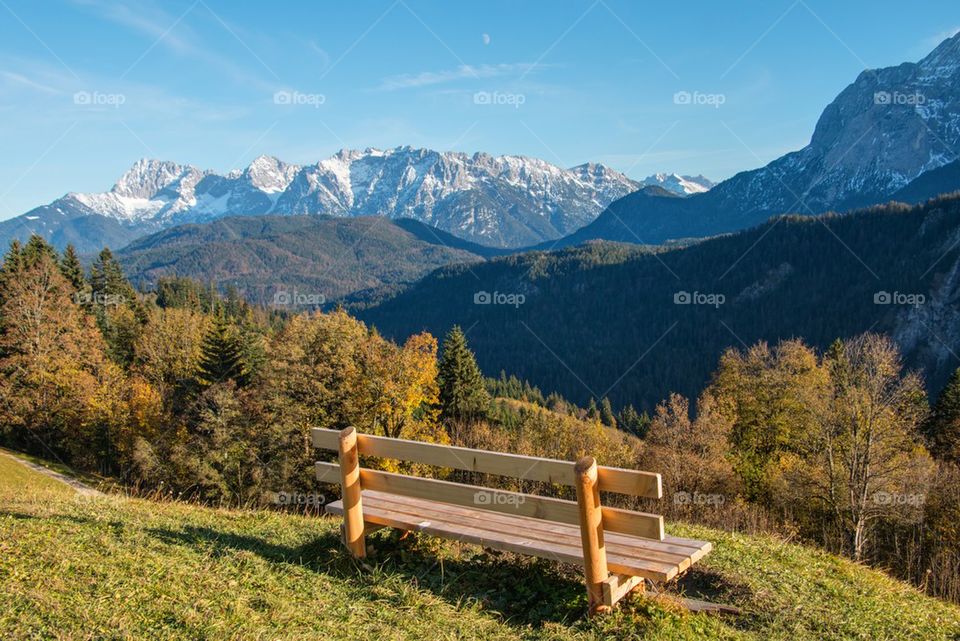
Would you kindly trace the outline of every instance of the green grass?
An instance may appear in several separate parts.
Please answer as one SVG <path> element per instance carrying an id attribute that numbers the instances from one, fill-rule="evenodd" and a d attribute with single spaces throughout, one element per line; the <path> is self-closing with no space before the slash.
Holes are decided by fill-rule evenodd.
<path id="1" fill-rule="evenodd" d="M 370 538 L 377 554 L 366 567 L 349 560 L 339 547 L 336 521 L 266 512 L 232 511 L 113 497 L 83 497 L 0 454 L 0 639 L 399 639 L 742 639 L 798 641 L 808 639 L 960 639 L 960 608 L 927 597 L 885 575 L 810 548 L 786 544 L 771 538 L 738 536 L 695 527 L 673 527 L 674 533 L 712 540 L 716 548 L 679 587 L 694 596 L 737 605 L 745 611 L 740 617 L 692 615 L 645 596 L 631 596 L 611 615 L 588 621 L 582 617 L 586 602 L 576 568 L 482 551 L 475 547 L 383 532 Z"/>

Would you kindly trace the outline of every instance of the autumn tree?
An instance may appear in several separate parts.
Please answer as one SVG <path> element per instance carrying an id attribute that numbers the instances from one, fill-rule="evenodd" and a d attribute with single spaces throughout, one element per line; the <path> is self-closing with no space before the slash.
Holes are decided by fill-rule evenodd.
<path id="1" fill-rule="evenodd" d="M 901 506 L 912 507 L 903 497 L 919 496 L 925 493 L 931 466 L 919 429 L 927 411 L 926 397 L 921 380 L 915 373 L 903 372 L 899 350 L 889 338 L 874 334 L 865 334 L 834 346 L 826 356 L 825 364 L 831 376 L 832 397 L 828 413 L 812 435 L 814 439 L 807 449 L 807 458 L 812 464 L 812 476 L 848 538 L 849 549 L 856 560 L 863 558 L 869 542 L 871 524 L 877 520 L 893 513 Z"/>
<path id="2" fill-rule="evenodd" d="M 673 394 L 657 407 L 644 440 L 646 447 L 641 458 L 641 467 L 662 473 L 664 492 L 666 496 L 701 493 L 728 493 L 735 484 L 733 468 L 727 456 L 729 450 L 728 441 L 732 427 L 730 419 L 721 412 L 716 400 L 710 393 L 705 393 L 698 403 L 698 414 L 695 420 L 691 419 L 689 401 L 681 395 Z"/>
<path id="3" fill-rule="evenodd" d="M 369 429 L 389 437 L 431 441 L 445 440 L 445 435 L 439 428 L 436 408 L 439 398 L 439 390 L 437 384 L 437 341 L 429 332 L 411 336 L 401 348 L 385 340 L 374 332 L 368 336 L 361 365 L 368 390 Z"/>
<path id="4" fill-rule="evenodd" d="M 66 455 L 92 466 L 110 465 L 112 435 L 122 414 L 119 394 L 124 389 L 123 373 L 105 358 L 105 345 L 92 321 L 73 301 L 73 286 L 62 276 L 54 250 L 34 236 L 16 261 L 7 263 L 12 272 L 6 273 L 2 285 L 0 315 L 4 320 L 0 337 L 0 409 L 3 424 L 14 430 L 13 437 L 24 447 L 50 455 Z"/>
<path id="5" fill-rule="evenodd" d="M 789 339 L 772 348 L 763 341 L 742 352 L 734 349 L 728 350 L 721 358 L 719 367 L 708 390 L 710 396 L 719 402 L 718 406 L 731 424 L 730 439 L 737 471 L 743 480 L 748 497 L 756 499 L 770 499 L 772 478 L 778 473 L 778 458 L 795 447 L 799 437 L 814 429 L 822 414 L 827 392 L 827 374 L 820 366 L 816 353 L 800 341 Z"/>

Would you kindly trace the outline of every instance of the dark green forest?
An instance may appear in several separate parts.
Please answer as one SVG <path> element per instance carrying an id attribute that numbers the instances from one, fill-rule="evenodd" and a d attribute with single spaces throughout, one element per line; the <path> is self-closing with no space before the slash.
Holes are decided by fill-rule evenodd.
<path id="1" fill-rule="evenodd" d="M 693 398 L 705 386 L 724 349 L 799 337 L 815 348 L 825 349 L 833 340 L 872 331 L 891 335 L 903 350 L 907 366 L 921 370 L 930 389 L 936 392 L 959 364 L 960 342 L 956 276 L 960 245 L 960 197 L 954 195 L 913 207 L 895 203 L 841 215 L 777 217 L 754 229 L 681 248 L 658 249 L 601 242 L 553 253 L 537 252 L 494 259 L 485 263 L 444 267 L 380 306 L 357 311 L 359 317 L 397 340 L 424 330 L 440 336 L 456 323 L 463 328 L 487 375 L 504 370 L 583 405 L 607 396 L 618 410 L 628 404 L 648 413 L 672 391 Z M 490 293 L 491 304 L 475 304 L 474 296 Z"/>

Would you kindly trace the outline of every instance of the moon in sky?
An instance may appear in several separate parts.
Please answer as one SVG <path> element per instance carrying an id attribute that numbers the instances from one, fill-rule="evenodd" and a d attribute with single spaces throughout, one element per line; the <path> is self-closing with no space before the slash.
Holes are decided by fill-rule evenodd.
<path id="1" fill-rule="evenodd" d="M 484 33 L 483 35 L 482 33 L 482 38 L 484 45 L 489 45 L 491 40 L 490 35 L 486 33 Z"/>

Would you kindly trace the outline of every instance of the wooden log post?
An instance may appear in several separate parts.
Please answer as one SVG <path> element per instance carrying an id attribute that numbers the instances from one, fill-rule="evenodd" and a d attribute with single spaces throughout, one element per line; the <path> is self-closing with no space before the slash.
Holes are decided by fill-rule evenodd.
<path id="1" fill-rule="evenodd" d="M 603 585 L 608 578 L 608 572 L 604 541 L 597 467 L 594 457 L 584 457 L 575 464 L 576 489 L 583 551 L 585 579 L 587 589 L 590 616 L 609 611 L 610 607 L 604 604 Z"/>
<path id="2" fill-rule="evenodd" d="M 344 515 L 344 527 L 343 531 L 345 545 L 354 557 L 363 559 L 366 555 L 365 528 L 362 509 L 359 455 L 357 444 L 357 433 L 353 426 L 340 431 L 339 442 L 339 460 L 341 475 L 342 500 Z"/>

